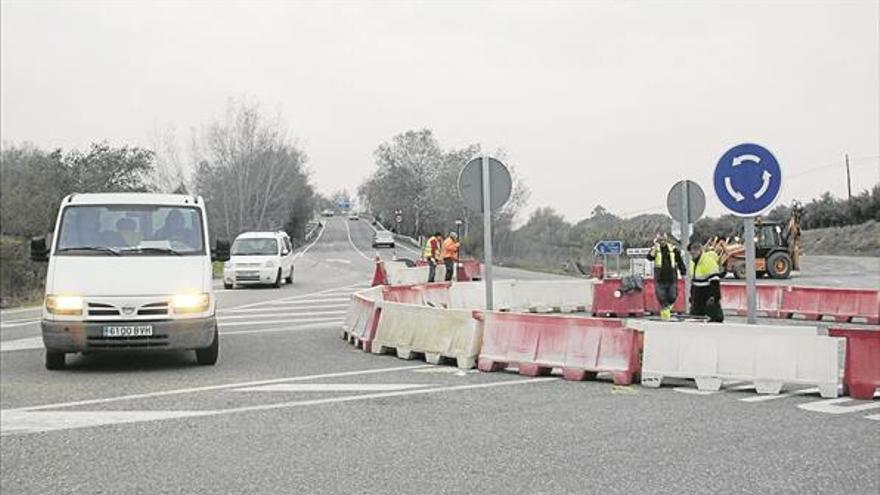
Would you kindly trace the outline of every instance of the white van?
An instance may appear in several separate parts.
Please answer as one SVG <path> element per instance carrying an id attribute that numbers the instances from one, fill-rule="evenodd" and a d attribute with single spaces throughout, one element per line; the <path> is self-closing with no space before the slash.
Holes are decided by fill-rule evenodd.
<path id="1" fill-rule="evenodd" d="M 126 350 L 154 350 L 177 349 L 195 350 L 198 364 L 213 365 L 217 361 L 219 348 L 212 281 L 212 260 L 229 260 L 229 242 L 218 241 L 213 255 L 210 249 L 204 201 L 199 196 L 142 193 L 71 194 L 62 201 L 51 242 L 45 236 L 31 240 L 31 258 L 35 261 L 47 261 L 46 294 L 42 318 L 42 332 L 48 369 L 64 368 L 66 353 Z"/>
<path id="2" fill-rule="evenodd" d="M 292 285 L 294 275 L 293 246 L 289 236 L 286 232 L 248 232 L 240 234 L 233 243 L 231 253 L 231 259 L 224 264 L 224 287 L 230 289 L 238 285 L 272 285 L 277 288 L 281 286 L 282 281 Z"/>

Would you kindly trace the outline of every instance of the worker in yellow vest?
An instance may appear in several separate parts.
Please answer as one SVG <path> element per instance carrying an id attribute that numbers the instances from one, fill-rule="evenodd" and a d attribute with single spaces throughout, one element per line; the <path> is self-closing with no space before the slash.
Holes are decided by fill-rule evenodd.
<path id="1" fill-rule="evenodd" d="M 689 247 L 689 251 L 691 258 L 690 264 L 691 280 L 691 314 L 697 316 L 707 316 L 712 322 L 723 322 L 724 317 L 721 305 L 720 278 L 720 267 L 719 256 L 714 250 L 706 249 L 698 242 L 692 242 Z"/>
<path id="2" fill-rule="evenodd" d="M 646 258 L 654 263 L 655 294 L 659 303 L 661 320 L 670 320 L 677 297 L 677 285 L 679 273 L 683 278 L 687 273 L 687 269 L 682 259 L 680 250 L 668 242 L 667 236 L 663 234 L 655 238 L 655 243 Z"/>
<path id="3" fill-rule="evenodd" d="M 423 253 L 423 258 L 427 261 L 429 268 L 428 282 L 431 283 L 435 281 L 436 271 L 437 264 L 441 261 L 441 249 L 443 241 L 443 235 L 439 232 L 437 232 L 426 241 Z"/>

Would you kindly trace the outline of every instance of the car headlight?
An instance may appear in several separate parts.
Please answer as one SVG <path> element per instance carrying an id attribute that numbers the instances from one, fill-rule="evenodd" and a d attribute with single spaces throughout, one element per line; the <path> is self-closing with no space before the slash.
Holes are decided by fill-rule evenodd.
<path id="1" fill-rule="evenodd" d="M 207 311 L 210 306 L 210 295 L 206 293 L 192 293 L 190 294 L 181 294 L 173 296 L 171 301 L 171 305 L 175 313 L 198 313 Z"/>
<path id="2" fill-rule="evenodd" d="M 263 267 L 272 267 L 276 266 L 276 261 L 272 259 L 268 260 L 269 261 L 264 262 Z"/>
<path id="3" fill-rule="evenodd" d="M 48 312 L 52 314 L 61 315 L 81 315 L 83 311 L 83 301 L 81 297 L 77 296 L 47 295 L 45 304 Z"/>

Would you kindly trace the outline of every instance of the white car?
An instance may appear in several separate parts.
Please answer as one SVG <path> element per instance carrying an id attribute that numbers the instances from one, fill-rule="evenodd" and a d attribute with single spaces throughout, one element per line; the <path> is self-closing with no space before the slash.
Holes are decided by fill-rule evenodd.
<path id="1" fill-rule="evenodd" d="M 293 251 L 292 242 L 286 232 L 246 232 L 238 236 L 233 243 L 231 253 L 231 259 L 224 264 L 223 280 L 225 288 L 230 289 L 237 285 L 272 285 L 279 288 L 283 282 L 292 284 L 294 274 Z"/>
<path id="2" fill-rule="evenodd" d="M 395 239 L 392 233 L 388 231 L 377 231 L 375 234 L 372 245 L 373 248 L 376 248 L 384 246 L 392 248 L 396 247 L 395 246 Z"/>
<path id="3" fill-rule="evenodd" d="M 217 241 L 213 254 L 210 248 L 204 201 L 200 196 L 142 193 L 71 194 L 62 200 L 57 219 L 54 238 L 38 237 L 31 240 L 31 260 L 48 262 L 41 326 L 46 369 L 65 368 L 67 353 L 179 349 L 194 350 L 199 364 L 212 365 L 217 362 L 219 347 L 212 280 L 212 261 L 227 261 L 229 254 L 229 242 Z"/>

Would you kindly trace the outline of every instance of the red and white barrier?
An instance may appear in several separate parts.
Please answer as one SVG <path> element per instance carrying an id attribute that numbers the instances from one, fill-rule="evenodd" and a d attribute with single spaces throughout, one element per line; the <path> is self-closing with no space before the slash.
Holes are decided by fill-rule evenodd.
<path id="1" fill-rule="evenodd" d="M 638 371 L 638 340 L 636 331 L 623 327 L 619 320 L 550 315 L 474 312 L 483 322 L 483 343 L 478 366 L 481 371 L 494 371 L 515 365 L 520 373 L 528 376 L 547 375 L 554 368 L 561 368 L 565 378 L 571 380 L 581 380 L 587 377 L 595 377 L 596 372 L 611 372 L 615 384 L 630 384 Z"/>
<path id="2" fill-rule="evenodd" d="M 351 300 L 343 327 L 342 338 L 352 344 L 366 352 L 370 352 L 373 339 L 380 314 L 380 310 L 377 304 L 382 298 L 382 287 L 375 287 L 352 295 Z"/>
<path id="3" fill-rule="evenodd" d="M 880 290 L 872 289 L 816 288 L 804 287 L 785 287 L 782 291 L 782 299 L 780 313 L 783 318 L 801 317 L 811 320 L 830 318 L 837 322 L 861 322 L 875 325 L 880 323 Z"/>
<path id="4" fill-rule="evenodd" d="M 855 399 L 870 400 L 874 398 L 875 391 L 880 387 L 880 331 L 868 329 L 851 329 L 833 328 L 828 331 L 829 336 L 846 338 L 846 350 L 843 382 L 844 386 L 844 394 L 848 394 Z"/>

